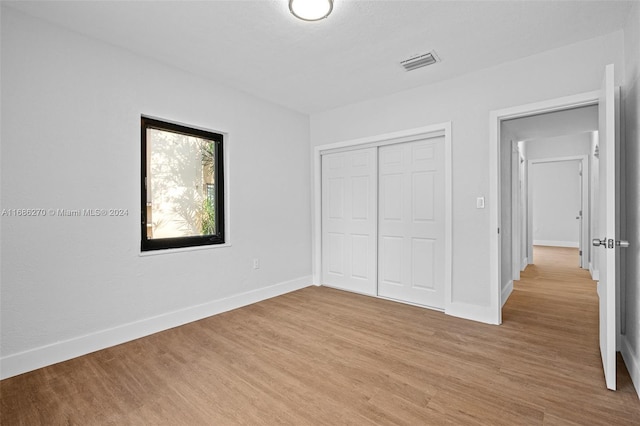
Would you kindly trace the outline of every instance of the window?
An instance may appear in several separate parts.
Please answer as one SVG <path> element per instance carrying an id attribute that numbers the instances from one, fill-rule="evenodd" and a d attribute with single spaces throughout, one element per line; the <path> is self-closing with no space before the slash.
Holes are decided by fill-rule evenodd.
<path id="1" fill-rule="evenodd" d="M 141 251 L 218 244 L 225 243 L 224 228 L 223 135 L 212 132 L 145 117 L 141 117 L 142 170 L 141 193 L 142 202 Z"/>

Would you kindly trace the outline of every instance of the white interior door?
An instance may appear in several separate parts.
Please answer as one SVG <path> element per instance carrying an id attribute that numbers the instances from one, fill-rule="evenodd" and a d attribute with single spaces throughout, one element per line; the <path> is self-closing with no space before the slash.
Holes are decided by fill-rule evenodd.
<path id="1" fill-rule="evenodd" d="M 612 390 L 616 390 L 616 229 L 616 114 L 614 76 L 614 65 L 608 65 L 605 70 L 599 103 L 599 142 L 600 146 L 599 171 L 600 210 L 598 232 L 601 255 L 599 278 L 597 289 L 599 300 L 599 324 L 600 348 L 607 388 Z"/>
<path id="2" fill-rule="evenodd" d="M 378 234 L 378 295 L 394 299 L 440 309 L 444 309 L 445 266 L 445 163 L 444 136 L 413 142 L 379 147 L 379 180 Z"/>
<path id="3" fill-rule="evenodd" d="M 584 202 L 583 197 L 583 165 L 581 161 L 578 164 L 578 174 L 579 200 L 579 209 L 577 213 L 576 218 L 578 222 L 578 231 L 579 239 L 578 237 L 579 257 L 579 267 L 584 269 L 584 245 L 583 222 L 583 206 Z"/>
<path id="4" fill-rule="evenodd" d="M 521 260 L 521 225 L 520 220 L 521 214 L 520 210 L 521 206 L 520 199 L 520 180 L 521 172 L 520 155 L 517 142 L 512 141 L 511 162 L 511 170 L 512 174 L 511 179 L 512 199 L 511 197 L 512 239 L 512 254 L 511 258 L 512 268 L 512 280 L 520 280 Z"/>
<path id="5" fill-rule="evenodd" d="M 377 221 L 376 217 L 377 209 L 377 148 L 363 149 L 322 155 L 322 279 L 324 285 L 371 295 L 376 295 Z"/>
<path id="6" fill-rule="evenodd" d="M 520 199 L 519 197 L 521 215 L 520 217 L 521 247 L 520 270 L 524 271 L 528 263 L 528 259 L 530 255 L 528 252 L 528 229 L 527 222 L 528 224 L 526 181 L 525 159 L 521 152 L 519 154 L 519 187 Z"/>

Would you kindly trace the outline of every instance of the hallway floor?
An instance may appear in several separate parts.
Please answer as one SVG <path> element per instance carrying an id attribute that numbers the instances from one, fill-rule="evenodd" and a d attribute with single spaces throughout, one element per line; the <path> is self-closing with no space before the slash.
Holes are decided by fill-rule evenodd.
<path id="1" fill-rule="evenodd" d="M 563 370 L 566 363 L 571 363 L 572 375 L 584 374 L 583 379 L 591 382 L 594 387 L 605 387 L 599 350 L 598 323 L 599 323 L 598 300 L 596 289 L 597 282 L 592 280 L 589 271 L 579 267 L 579 249 L 542 246 L 534 246 L 534 264 L 529 265 L 521 274 L 521 279 L 514 282 L 514 290 L 503 309 L 503 326 L 526 329 L 530 335 L 545 336 L 548 349 L 557 348 L 559 360 L 546 366 L 549 370 Z M 617 367 L 617 395 L 621 400 L 626 399 L 635 406 L 638 399 L 629 375 L 620 354 L 618 354 Z"/>

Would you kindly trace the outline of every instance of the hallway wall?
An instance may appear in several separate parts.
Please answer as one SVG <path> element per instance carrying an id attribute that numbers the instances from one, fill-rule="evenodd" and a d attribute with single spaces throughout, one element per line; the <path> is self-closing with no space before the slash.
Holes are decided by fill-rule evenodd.
<path id="1" fill-rule="evenodd" d="M 626 286 L 624 295 L 625 311 L 624 323 L 625 331 L 622 341 L 622 352 L 637 391 L 640 396 L 640 53 L 640 3 L 635 3 L 624 30 L 625 76 L 625 82 L 622 88 L 622 106 L 623 110 L 622 125 L 622 131 L 624 147 L 622 158 L 625 164 L 626 170 L 625 182 L 626 186 L 625 200 L 626 204 L 626 235 L 621 236 L 630 242 L 630 247 L 624 250 L 622 255 L 626 257 Z"/>

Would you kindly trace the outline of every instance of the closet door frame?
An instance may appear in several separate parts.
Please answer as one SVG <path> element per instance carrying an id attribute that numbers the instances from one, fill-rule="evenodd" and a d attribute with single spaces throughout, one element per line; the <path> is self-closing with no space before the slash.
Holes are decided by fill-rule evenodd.
<path id="1" fill-rule="evenodd" d="M 312 243 L 312 272 L 314 285 L 322 285 L 322 202 L 322 154 L 409 142 L 436 137 L 444 136 L 445 162 L 445 289 L 444 312 L 447 314 L 452 302 L 452 287 L 451 283 L 452 271 L 452 196 L 451 149 L 451 121 L 428 126 L 401 131 L 317 146 L 313 148 L 313 201 L 312 212 L 313 216 Z"/>

